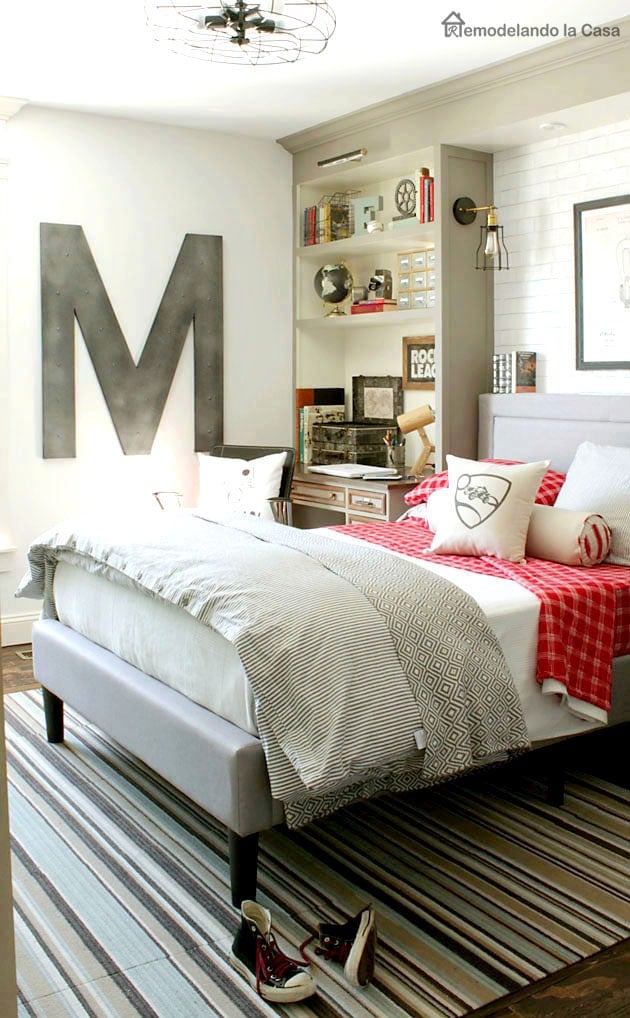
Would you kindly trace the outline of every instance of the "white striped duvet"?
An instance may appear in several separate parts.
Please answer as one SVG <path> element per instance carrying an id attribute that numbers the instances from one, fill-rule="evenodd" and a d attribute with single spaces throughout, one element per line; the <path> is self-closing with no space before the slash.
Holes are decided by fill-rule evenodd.
<path id="1" fill-rule="evenodd" d="M 174 606 L 148 598 L 137 590 L 112 584 L 104 578 L 63 562 L 59 564 L 55 578 L 55 599 L 60 620 L 66 625 L 246 731 L 256 735 L 255 711 L 252 693 L 240 659 L 233 646 L 214 630 L 201 626 L 187 614 Z M 515 681 L 523 709 L 530 739 L 536 741 L 565 736 L 588 730 L 592 724 L 574 715 L 559 698 L 544 696 L 535 680 L 535 670 L 539 604 L 535 596 L 512 581 L 426 563 L 417 568 L 432 568 L 476 598 L 498 638 Z M 331 533 L 331 537 L 338 540 L 342 535 Z"/>

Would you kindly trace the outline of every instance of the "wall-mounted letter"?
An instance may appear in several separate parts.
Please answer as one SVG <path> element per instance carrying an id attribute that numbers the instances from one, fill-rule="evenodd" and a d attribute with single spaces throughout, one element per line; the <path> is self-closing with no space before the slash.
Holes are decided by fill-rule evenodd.
<path id="1" fill-rule="evenodd" d="M 76 317 L 124 454 L 149 454 L 154 440 L 191 322 L 194 336 L 195 451 L 208 451 L 223 438 L 223 348 L 222 237 L 186 234 L 137 365 L 135 364 L 81 226 L 40 224 L 41 264 L 43 406 L 43 458 L 75 457 L 76 453 L 74 322 Z"/>

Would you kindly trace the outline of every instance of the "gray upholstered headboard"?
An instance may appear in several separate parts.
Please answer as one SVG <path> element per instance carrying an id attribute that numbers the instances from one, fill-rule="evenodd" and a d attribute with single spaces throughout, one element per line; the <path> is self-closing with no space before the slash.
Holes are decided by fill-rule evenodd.
<path id="1" fill-rule="evenodd" d="M 479 400 L 478 458 L 491 457 L 529 461 L 549 458 L 553 468 L 565 472 L 572 461 L 577 446 L 585 440 L 603 445 L 630 446 L 630 395 L 562 394 L 531 393 L 527 394 L 480 395 Z"/>

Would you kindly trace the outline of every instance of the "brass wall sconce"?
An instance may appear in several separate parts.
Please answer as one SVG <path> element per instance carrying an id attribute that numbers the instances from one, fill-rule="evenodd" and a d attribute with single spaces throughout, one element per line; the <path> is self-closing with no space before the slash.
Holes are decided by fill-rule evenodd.
<path id="1" fill-rule="evenodd" d="M 480 227 L 481 234 L 475 257 L 475 269 L 498 271 L 509 269 L 509 254 L 503 238 L 503 227 L 499 225 L 496 208 L 494 204 L 478 207 L 470 197 L 460 197 L 455 200 L 452 210 L 455 220 L 461 225 L 470 225 L 476 221 L 477 212 L 487 212 L 487 223 Z"/>
<path id="2" fill-rule="evenodd" d="M 397 416 L 397 423 L 400 430 L 404 435 L 412 431 L 417 431 L 420 437 L 423 448 L 411 471 L 415 475 L 420 475 L 423 471 L 431 454 L 435 451 L 435 446 L 430 440 L 425 430 L 426 426 L 435 422 L 436 418 L 433 408 L 428 404 Z"/>

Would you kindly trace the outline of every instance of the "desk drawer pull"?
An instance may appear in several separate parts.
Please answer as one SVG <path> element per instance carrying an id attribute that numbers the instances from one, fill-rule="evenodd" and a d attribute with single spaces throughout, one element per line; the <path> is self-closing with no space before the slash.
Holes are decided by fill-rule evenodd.
<path id="1" fill-rule="evenodd" d="M 326 506 L 333 504 L 335 507 L 340 506 L 344 507 L 346 503 L 346 490 L 337 486 L 304 482 L 298 480 L 293 483 L 291 491 L 293 500 L 305 504 L 318 504 Z"/>
<path id="2" fill-rule="evenodd" d="M 385 492 L 368 492 L 364 489 L 349 490 L 348 504 L 350 509 L 354 508 L 374 516 L 386 516 L 387 512 L 387 496 Z"/>

